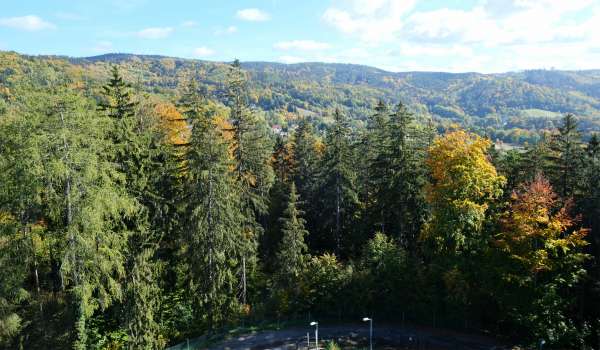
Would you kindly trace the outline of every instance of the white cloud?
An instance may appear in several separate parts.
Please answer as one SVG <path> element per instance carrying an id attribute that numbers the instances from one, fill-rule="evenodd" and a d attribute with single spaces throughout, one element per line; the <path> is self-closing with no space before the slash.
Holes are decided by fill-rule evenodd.
<path id="1" fill-rule="evenodd" d="M 37 16 L 33 15 L 26 15 L 28 16 L 16 17 L 4 18 L 0 18 L 0 26 L 29 31 L 38 31 L 48 29 L 53 29 L 57 27 L 53 24 L 48 22 Z"/>
<path id="2" fill-rule="evenodd" d="M 474 55 L 473 51 L 470 47 L 461 45 L 451 45 L 453 46 L 435 44 L 425 45 L 412 44 L 404 43 L 400 45 L 399 53 L 404 56 L 418 56 L 441 57 L 457 56 L 464 57 L 470 57 Z"/>
<path id="3" fill-rule="evenodd" d="M 274 47 L 281 50 L 298 50 L 305 51 L 320 50 L 324 50 L 328 49 L 332 46 L 327 43 L 310 40 L 294 40 L 292 41 L 284 41 L 274 44 Z"/>
<path id="4" fill-rule="evenodd" d="M 183 27 L 194 27 L 198 26 L 198 23 L 196 21 L 190 20 L 188 20 L 181 23 L 182 28 Z"/>
<path id="5" fill-rule="evenodd" d="M 244 9 L 237 11 L 236 16 L 239 19 L 247 21 L 267 21 L 270 19 L 270 15 L 267 13 L 259 9 L 255 8 L 247 8 L 249 9 Z"/>
<path id="6" fill-rule="evenodd" d="M 344 33 L 357 35 L 363 42 L 375 43 L 392 40 L 395 36 L 404 26 L 404 19 L 409 12 L 414 8 L 417 0 L 350 0 L 350 8 L 329 7 L 325 12 L 322 17 L 325 22 Z"/>
<path id="7" fill-rule="evenodd" d="M 194 56 L 199 57 L 205 57 L 214 55 L 215 51 L 211 49 L 203 46 L 201 47 L 195 48 L 193 51 Z"/>
<path id="8" fill-rule="evenodd" d="M 232 34 L 237 32 L 238 30 L 239 29 L 235 26 L 228 26 L 227 28 L 223 29 L 224 28 L 219 28 L 215 30 L 215 34 L 217 35 Z"/>
<path id="9" fill-rule="evenodd" d="M 579 69 L 596 67 L 600 59 L 600 34 L 600 1 L 593 0 L 476 0 L 469 6 L 436 6 L 424 8 L 420 5 L 428 2 L 417 0 L 331 0 L 331 4 L 323 13 L 321 20 L 356 42 L 353 49 L 339 50 L 323 57 L 316 55 L 306 58 L 339 62 L 364 63 L 394 70 L 416 70 L 497 72 L 533 68 L 544 68 Z"/>
<path id="10" fill-rule="evenodd" d="M 581 28 L 564 19 L 571 13 L 583 10 L 593 4 L 592 0 L 575 0 L 565 1 L 543 0 L 515 0 L 505 3 L 512 4 L 508 10 L 494 5 L 500 0 L 489 0 L 482 5 L 466 10 L 459 10 L 444 8 L 412 14 L 408 21 L 408 33 L 418 40 L 449 41 L 468 43 L 484 43 L 489 46 L 525 43 L 543 43 L 547 42 L 577 39 L 583 35 Z"/>
<path id="11" fill-rule="evenodd" d="M 113 46 L 112 42 L 108 41 L 100 41 L 94 46 L 92 50 L 97 53 L 105 53 L 109 52 L 113 50 Z"/>
<path id="12" fill-rule="evenodd" d="M 278 60 L 283 63 L 290 64 L 304 62 L 307 60 L 301 57 L 286 55 L 283 56 L 280 56 Z"/>
<path id="13" fill-rule="evenodd" d="M 172 27 L 150 27 L 152 28 L 147 28 L 139 31 L 137 32 L 137 36 L 141 38 L 148 39 L 162 39 L 167 37 L 171 35 L 174 30 Z"/>

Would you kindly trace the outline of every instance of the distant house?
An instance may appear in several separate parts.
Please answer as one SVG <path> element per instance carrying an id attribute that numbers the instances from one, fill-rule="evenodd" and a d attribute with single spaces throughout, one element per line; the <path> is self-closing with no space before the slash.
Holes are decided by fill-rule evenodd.
<path id="1" fill-rule="evenodd" d="M 272 125 L 271 128 L 272 132 L 277 135 L 283 136 L 287 135 L 287 131 L 286 133 L 281 126 L 282 125 L 276 124 L 274 125 Z"/>

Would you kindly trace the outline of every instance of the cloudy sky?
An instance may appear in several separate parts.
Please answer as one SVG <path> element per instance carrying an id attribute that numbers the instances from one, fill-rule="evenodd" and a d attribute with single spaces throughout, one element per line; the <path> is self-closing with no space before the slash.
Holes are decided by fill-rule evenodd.
<path id="1" fill-rule="evenodd" d="M 163 55 L 210 60 L 274 61 L 288 63 L 315 61 L 365 64 L 393 71 L 463 71 L 498 72 L 536 68 L 577 69 L 600 68 L 600 0 L 273 0 L 195 0 L 46 0 L 16 1 L 11 0 L 4 4 L 0 17 L 0 50 L 10 50 L 30 54 L 55 54 L 75 56 L 88 56 L 111 52 L 123 52 Z"/>

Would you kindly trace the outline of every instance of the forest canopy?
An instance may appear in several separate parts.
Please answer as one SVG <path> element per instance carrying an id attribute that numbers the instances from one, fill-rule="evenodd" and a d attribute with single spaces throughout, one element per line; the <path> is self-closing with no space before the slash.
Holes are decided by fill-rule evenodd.
<path id="1" fill-rule="evenodd" d="M 274 320 L 304 320 L 307 315 L 344 321 L 369 315 L 380 320 L 483 332 L 528 347 L 543 339 L 549 347 L 597 347 L 600 329 L 600 149 L 597 86 L 577 78 L 598 72 L 522 72 L 505 76 L 469 74 L 457 75 L 407 73 L 394 75 L 367 67 L 315 64 L 285 66 L 236 62 L 225 64 L 155 57 L 115 55 L 84 59 L 21 56 L 13 53 L 0 53 L 0 347 L 32 349 L 161 349 L 192 337 L 215 334 L 232 327 Z M 494 141 L 517 129 L 529 132 L 518 148 L 507 149 Z M 544 75 L 556 74 L 571 82 L 567 90 L 544 83 Z M 570 93 L 585 86 L 587 95 Z"/>

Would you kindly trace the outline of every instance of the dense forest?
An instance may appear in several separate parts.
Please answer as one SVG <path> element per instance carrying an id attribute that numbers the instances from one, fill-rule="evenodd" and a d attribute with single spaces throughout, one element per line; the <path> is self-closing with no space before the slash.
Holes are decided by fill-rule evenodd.
<path id="1" fill-rule="evenodd" d="M 487 334 L 529 348 L 544 339 L 548 348 L 600 348 L 600 150 L 597 72 L 529 72 L 501 75 L 422 73 L 393 74 L 364 67 L 310 64 L 285 67 L 265 64 L 224 64 L 122 55 L 86 59 L 36 58 L 2 52 L 0 68 L 0 347 L 11 349 L 160 349 L 192 337 L 272 320 L 306 320 L 308 316 L 341 321 L 370 316 L 382 322 L 404 322 Z M 509 119 L 522 120 L 535 136 L 516 149 L 496 147 L 497 134 L 510 131 Z M 532 109 L 544 112 L 541 126 Z M 566 113 L 548 118 L 548 111 Z M 533 113 L 530 120 L 519 113 Z"/>

